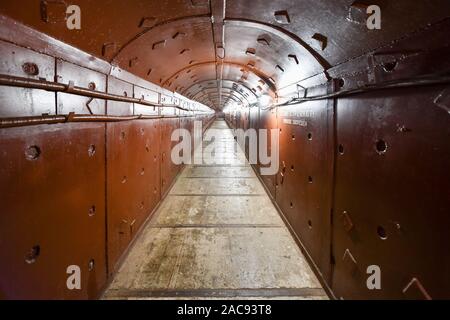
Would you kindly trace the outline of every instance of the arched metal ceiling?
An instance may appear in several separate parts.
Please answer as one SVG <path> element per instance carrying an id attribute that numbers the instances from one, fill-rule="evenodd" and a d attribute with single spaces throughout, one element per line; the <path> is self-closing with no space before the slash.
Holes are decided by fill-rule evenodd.
<path id="1" fill-rule="evenodd" d="M 64 19 L 67 3 L 62 0 L 24 0 L 22 6 L 17 6 L 17 0 L 2 0 L 0 12 L 118 66 L 145 79 L 211 106 L 216 109 L 223 109 L 230 101 L 246 104 L 264 94 L 276 95 L 279 89 L 325 71 L 332 67 L 397 39 L 427 24 L 446 18 L 450 9 L 449 0 L 416 1 L 414 13 L 407 10 L 410 0 L 374 0 L 369 2 L 349 0 L 208 0 L 155 0 L 101 1 L 73 0 L 69 3 L 79 5 L 82 13 L 82 30 L 67 30 Z M 378 4 L 382 10 L 382 30 L 367 30 L 362 14 L 368 4 Z"/>

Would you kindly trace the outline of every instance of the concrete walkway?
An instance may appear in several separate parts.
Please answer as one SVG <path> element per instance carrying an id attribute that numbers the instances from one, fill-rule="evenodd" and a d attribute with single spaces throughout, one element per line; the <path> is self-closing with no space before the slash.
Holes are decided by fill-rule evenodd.
<path id="1" fill-rule="evenodd" d="M 263 187 L 247 161 L 242 162 L 242 152 L 236 145 L 232 132 L 224 121 L 217 120 L 209 130 L 217 130 L 216 154 L 220 164 L 186 166 L 163 203 L 142 232 L 104 296 L 107 299 L 167 299 L 171 298 L 204 299 L 212 298 L 233 299 L 327 299 L 326 295 L 270 200 Z M 204 148 L 209 143 L 204 141 Z"/>

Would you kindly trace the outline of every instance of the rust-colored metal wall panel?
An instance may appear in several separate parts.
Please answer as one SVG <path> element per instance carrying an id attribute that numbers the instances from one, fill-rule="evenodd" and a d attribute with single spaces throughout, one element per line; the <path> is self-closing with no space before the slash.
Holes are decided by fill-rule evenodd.
<path id="1" fill-rule="evenodd" d="M 267 151 L 269 155 L 271 151 L 271 138 L 270 129 L 277 129 L 277 115 L 275 109 L 270 110 L 266 110 L 260 109 L 259 128 L 267 130 L 267 140 L 268 142 Z M 272 197 L 275 199 L 276 193 L 276 175 L 262 175 L 261 177 L 264 183 L 268 189 Z M 259 163 L 258 168 L 266 165 Z"/>
<path id="2" fill-rule="evenodd" d="M 1 59 L 0 68 L 0 73 L 13 76 L 26 77 L 32 79 L 44 79 L 49 81 L 53 81 L 55 74 L 55 59 L 51 57 L 37 53 L 31 50 L 19 47 L 2 41 L 0 44 L 0 55 Z M 47 114 L 55 114 L 55 93 L 41 90 L 25 88 L 15 88 L 0 86 L 0 116 L 7 117 L 25 116 Z"/>
<path id="3" fill-rule="evenodd" d="M 448 178 L 450 174 L 450 118 L 448 112 L 434 102 L 448 87 L 407 89 L 369 94 L 352 98 L 339 99 L 337 106 L 337 153 L 335 210 L 333 232 L 333 252 L 336 263 L 334 270 L 332 286 L 336 296 L 352 299 L 371 298 L 421 298 L 448 299 L 450 283 L 450 259 L 445 250 L 450 242 L 449 230 L 450 220 L 448 215 L 450 183 Z M 381 290 L 368 290 L 366 283 L 368 276 L 366 270 L 369 265 L 378 265 L 381 270 Z"/>
<path id="4" fill-rule="evenodd" d="M 106 92 L 106 76 L 98 72 L 94 71 L 57 59 L 56 68 L 56 78 L 57 82 L 67 84 L 72 81 L 75 86 L 87 88 L 102 92 Z M 64 93 L 57 93 L 57 114 L 66 114 L 73 112 L 80 114 L 106 114 L 105 106 L 106 104 L 105 100 L 91 98 Z"/>
<path id="5" fill-rule="evenodd" d="M 147 120 L 107 124 L 107 175 L 108 241 L 107 245 L 110 275 L 116 270 L 117 262 L 135 235 L 139 228 L 156 206 L 160 199 L 160 140 L 159 119 Z"/>
<path id="6" fill-rule="evenodd" d="M 0 275 L 0 298 L 9 299 L 80 299 L 97 298 L 106 280 L 105 241 L 105 166 L 104 124 L 64 124 L 62 125 L 44 125 L 24 128 L 2 129 L 0 135 L 3 150 L 0 154 L 0 191 L 2 202 L 2 212 L 0 216 Z M 66 285 L 67 276 L 66 269 L 72 265 L 78 265 L 81 270 L 81 290 L 69 290 Z"/>
<path id="7" fill-rule="evenodd" d="M 328 280 L 330 276 L 331 212 L 333 165 L 333 103 L 326 100 L 305 103 L 300 105 L 282 108 L 278 109 L 278 125 L 280 129 L 280 164 L 279 173 L 277 178 L 276 201 L 300 240 L 320 270 L 324 278 Z M 319 91 L 328 91 L 326 87 Z"/>
<path id="8" fill-rule="evenodd" d="M 190 134 L 191 153 L 191 157 L 194 151 L 193 149 L 194 147 L 194 123 L 195 117 L 184 117 L 180 118 L 180 128 L 187 130 Z"/>
<path id="9" fill-rule="evenodd" d="M 169 189 L 174 179 L 177 175 L 180 169 L 180 165 L 175 165 L 171 159 L 171 154 L 172 148 L 179 142 L 171 141 L 172 132 L 176 129 L 180 127 L 180 118 L 169 118 L 167 119 L 161 119 L 161 145 L 160 149 L 161 163 L 161 193 L 164 198 Z"/>

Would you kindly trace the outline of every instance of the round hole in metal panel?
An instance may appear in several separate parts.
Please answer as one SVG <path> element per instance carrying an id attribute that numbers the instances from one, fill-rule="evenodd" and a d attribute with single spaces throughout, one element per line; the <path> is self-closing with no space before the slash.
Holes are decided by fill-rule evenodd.
<path id="1" fill-rule="evenodd" d="M 39 68 L 37 65 L 37 64 L 31 62 L 27 62 L 22 65 L 22 69 L 24 72 L 26 74 L 30 76 L 37 76 L 39 73 Z"/>
<path id="2" fill-rule="evenodd" d="M 88 264 L 88 269 L 89 271 L 93 271 L 95 266 L 95 260 L 93 259 L 91 259 Z"/>
<path id="3" fill-rule="evenodd" d="M 308 140 L 312 140 L 312 133 L 308 133 L 307 136 Z"/>
<path id="4" fill-rule="evenodd" d="M 29 146 L 25 151 L 26 158 L 29 160 L 34 160 L 38 159 L 41 153 L 41 151 L 39 147 L 35 145 L 31 146 Z"/>
<path id="5" fill-rule="evenodd" d="M 398 62 L 396 61 L 391 61 L 393 62 L 388 62 L 383 64 L 383 70 L 386 72 L 393 72 L 397 66 Z"/>
<path id="6" fill-rule="evenodd" d="M 41 250 L 39 245 L 36 245 L 32 247 L 25 257 L 25 260 L 27 264 L 32 264 L 36 262 L 36 260 L 40 254 L 40 250 Z"/>
<path id="7" fill-rule="evenodd" d="M 121 131 L 120 136 L 120 140 L 124 140 L 126 136 L 126 133 L 123 131 Z"/>
<path id="8" fill-rule="evenodd" d="M 126 183 L 127 179 L 127 176 L 123 176 L 122 180 L 121 181 L 122 184 Z"/>
<path id="9" fill-rule="evenodd" d="M 88 215 L 90 216 L 94 216 L 95 214 L 96 209 L 95 205 L 94 205 L 90 207 L 89 210 Z"/>
<path id="10" fill-rule="evenodd" d="M 312 176 L 308 176 L 308 183 L 311 183 L 309 184 L 313 183 L 313 177 Z"/>
<path id="11" fill-rule="evenodd" d="M 290 208 L 293 208 L 294 204 L 293 206 L 293 202 L 290 202 Z"/>
<path id="12" fill-rule="evenodd" d="M 308 226 L 311 230 L 312 228 L 312 221 L 310 220 L 308 220 Z"/>
<path id="13" fill-rule="evenodd" d="M 339 154 L 342 155 L 344 154 L 344 146 L 341 144 L 339 144 L 338 149 Z"/>
<path id="14" fill-rule="evenodd" d="M 385 141 L 380 139 L 376 142 L 375 147 L 378 154 L 382 154 L 386 153 L 388 147 L 386 142 Z"/>
<path id="15" fill-rule="evenodd" d="M 377 233 L 380 238 L 380 239 L 385 240 L 388 238 L 386 231 L 382 226 L 378 226 L 377 229 Z"/>
<path id="16" fill-rule="evenodd" d="M 95 156 L 94 155 L 96 151 L 96 149 L 95 145 L 91 144 L 88 148 L 88 153 L 89 157 Z"/>

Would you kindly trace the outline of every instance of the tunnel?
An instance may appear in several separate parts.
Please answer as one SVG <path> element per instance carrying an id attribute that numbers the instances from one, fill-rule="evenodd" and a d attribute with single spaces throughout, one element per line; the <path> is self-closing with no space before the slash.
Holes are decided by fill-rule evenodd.
<path id="1" fill-rule="evenodd" d="M 446 0 L 251 0 L 96 0 L 1 0 L 0 9 L 0 300 L 247 299 L 332 300 L 450 300 L 450 2 Z"/>

